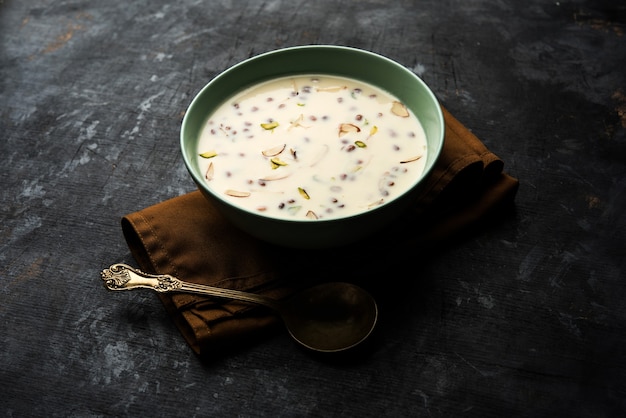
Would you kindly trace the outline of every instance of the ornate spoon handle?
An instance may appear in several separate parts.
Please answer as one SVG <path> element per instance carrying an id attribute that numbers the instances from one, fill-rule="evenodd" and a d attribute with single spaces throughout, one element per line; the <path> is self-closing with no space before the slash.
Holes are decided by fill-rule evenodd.
<path id="1" fill-rule="evenodd" d="M 101 272 L 101 277 L 107 289 L 116 291 L 121 290 L 131 290 L 139 288 L 145 288 L 154 290 L 161 293 L 168 292 L 183 292 L 200 294 L 223 298 L 234 299 L 259 304 L 278 310 L 279 308 L 278 302 L 262 296 L 250 293 L 198 284 L 183 281 L 170 275 L 158 275 L 146 273 L 125 264 L 114 264 Z"/>

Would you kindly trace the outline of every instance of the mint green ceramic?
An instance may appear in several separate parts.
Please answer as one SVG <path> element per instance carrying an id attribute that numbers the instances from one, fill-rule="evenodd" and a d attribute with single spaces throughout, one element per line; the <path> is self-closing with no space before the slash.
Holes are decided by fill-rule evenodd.
<path id="1" fill-rule="evenodd" d="M 420 188 L 431 171 L 440 154 L 444 139 L 444 120 L 440 106 L 434 94 L 420 78 L 399 63 L 377 54 L 363 50 L 347 47 L 323 45 L 312 45 L 281 49 L 259 55 L 244 61 L 226 70 L 209 82 L 192 101 L 182 122 L 180 142 L 184 162 L 195 183 L 207 199 L 216 204 L 222 213 L 237 226 L 257 238 L 282 246 L 313 249 L 334 247 L 364 239 L 391 221 L 405 209 L 410 199 Z M 210 114 L 223 102 L 238 91 L 265 80 L 296 74 L 326 74 L 354 78 L 377 86 L 396 96 L 417 115 L 426 133 L 428 150 L 425 170 L 421 177 L 415 179 L 414 186 L 407 193 L 376 208 L 360 214 L 337 219 L 321 220 L 293 220 L 277 219 L 234 206 L 207 187 L 197 163 L 197 144 L 204 124 Z"/>

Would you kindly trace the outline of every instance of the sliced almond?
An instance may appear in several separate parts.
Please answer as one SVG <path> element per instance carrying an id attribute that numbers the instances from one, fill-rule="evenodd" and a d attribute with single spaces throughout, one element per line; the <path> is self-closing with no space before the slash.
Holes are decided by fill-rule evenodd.
<path id="1" fill-rule="evenodd" d="M 353 124 L 349 123 L 342 123 L 339 128 L 339 135 L 340 137 L 346 134 L 356 132 L 356 133 L 360 132 L 361 129 L 357 126 Z"/>
<path id="2" fill-rule="evenodd" d="M 291 122 L 290 123 L 289 131 L 291 128 L 298 127 L 309 128 L 309 126 L 306 126 L 302 124 L 303 118 L 304 120 L 304 116 L 303 114 L 299 114 L 301 115 L 295 120 Z"/>
<path id="3" fill-rule="evenodd" d="M 401 164 L 403 164 L 416 161 L 422 158 L 422 155 L 418 155 L 405 160 L 400 161 Z"/>
<path id="4" fill-rule="evenodd" d="M 284 179 L 290 176 L 293 173 L 287 172 L 282 172 L 284 173 L 273 175 L 264 176 L 258 180 L 267 181 L 274 181 Z"/>
<path id="5" fill-rule="evenodd" d="M 318 216 L 313 211 L 309 210 L 305 216 L 310 219 L 318 219 Z"/>
<path id="6" fill-rule="evenodd" d="M 332 86 L 328 87 L 322 87 L 315 89 L 319 92 L 335 92 L 346 89 L 348 87 L 346 86 Z"/>
<path id="7" fill-rule="evenodd" d="M 409 113 L 405 105 L 398 101 L 394 101 L 392 105 L 391 112 L 396 115 L 402 117 L 409 117 Z"/>
<path id="8" fill-rule="evenodd" d="M 209 181 L 213 179 L 214 175 L 214 166 L 212 162 L 209 165 L 205 174 L 205 179 Z"/>
<path id="9" fill-rule="evenodd" d="M 262 154 L 267 157 L 270 157 L 278 155 L 283 152 L 286 147 L 286 144 L 282 144 L 262 151 Z"/>
<path id="10" fill-rule="evenodd" d="M 225 191 L 225 194 L 234 197 L 249 197 L 251 193 L 246 191 L 240 191 L 229 189 Z"/>

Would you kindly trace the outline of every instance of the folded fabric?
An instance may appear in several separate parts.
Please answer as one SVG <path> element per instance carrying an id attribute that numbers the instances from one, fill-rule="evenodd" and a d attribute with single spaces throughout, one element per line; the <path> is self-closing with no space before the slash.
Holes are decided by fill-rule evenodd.
<path id="1" fill-rule="evenodd" d="M 259 241 L 234 227 L 197 191 L 182 195 L 127 215 L 122 218 L 122 229 L 131 253 L 142 270 L 150 273 L 169 274 L 186 281 L 258 293 L 275 298 L 285 298 L 297 288 L 319 280 L 351 281 L 380 290 L 385 286 L 376 276 L 382 271 L 389 271 L 390 259 L 401 271 L 418 251 L 439 244 L 496 213 L 505 205 L 513 201 L 518 185 L 517 180 L 503 172 L 503 162 L 444 108 L 446 133 L 442 154 L 422 191 L 405 215 L 371 238 L 339 249 L 314 251 L 286 249 Z M 169 294 L 158 294 L 183 336 L 197 354 L 208 355 L 248 344 L 275 328 L 279 321 L 278 317 L 266 308 L 239 302 L 183 293 Z"/>

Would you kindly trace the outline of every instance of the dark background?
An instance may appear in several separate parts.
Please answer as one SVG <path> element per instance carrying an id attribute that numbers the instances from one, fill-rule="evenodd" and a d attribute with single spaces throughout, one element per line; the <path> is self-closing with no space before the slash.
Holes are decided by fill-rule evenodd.
<path id="1" fill-rule="evenodd" d="M 172 1 L 0 0 L 0 414 L 4 416 L 458 416 L 556 416 L 611 417 L 626 413 L 626 286 L 624 282 L 626 217 L 626 6 L 620 1 L 460 0 Z M 117 261 L 134 264 L 118 225 L 123 215 L 195 189 L 177 148 L 181 118 L 194 95 L 214 76 L 245 58 L 281 47 L 322 43 L 359 47 L 388 56 L 418 73 L 444 105 L 506 162 L 505 170 L 521 180 L 514 210 L 474 234 L 452 244 L 417 265 L 407 266 L 406 277 L 393 279 L 403 296 L 391 311 L 383 312 L 377 341 L 360 361 L 328 363 L 297 349 L 285 333 L 202 363 L 185 343 L 153 292 L 108 293 L 100 284 L 99 271 Z"/>

